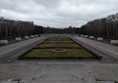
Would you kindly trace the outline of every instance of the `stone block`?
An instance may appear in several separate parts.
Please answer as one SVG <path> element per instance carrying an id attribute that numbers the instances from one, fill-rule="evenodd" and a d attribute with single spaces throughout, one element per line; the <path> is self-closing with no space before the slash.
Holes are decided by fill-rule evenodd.
<path id="1" fill-rule="evenodd" d="M 85 37 L 88 37 L 88 35 L 85 35 Z"/>
<path id="2" fill-rule="evenodd" d="M 35 37 L 38 37 L 38 35 L 35 35 Z"/>
<path id="3" fill-rule="evenodd" d="M 8 44 L 8 40 L 0 40 L 0 43 L 3 44 Z"/>
<path id="4" fill-rule="evenodd" d="M 88 37 L 91 39 L 92 39 L 95 37 L 93 36 Z"/>
<path id="5" fill-rule="evenodd" d="M 84 37 L 84 35 L 81 35 L 81 37 Z"/>
<path id="6" fill-rule="evenodd" d="M 118 44 L 118 40 L 111 40 L 111 44 Z"/>
<path id="7" fill-rule="evenodd" d="M 20 41 L 22 40 L 21 37 L 16 37 L 15 40 Z"/>
<path id="8" fill-rule="evenodd" d="M 34 35 L 29 36 L 32 38 L 34 38 Z"/>
<path id="9" fill-rule="evenodd" d="M 104 39 L 102 37 L 98 37 L 97 40 L 102 41 Z"/>
<path id="10" fill-rule="evenodd" d="M 25 36 L 25 39 L 29 39 L 29 36 Z"/>

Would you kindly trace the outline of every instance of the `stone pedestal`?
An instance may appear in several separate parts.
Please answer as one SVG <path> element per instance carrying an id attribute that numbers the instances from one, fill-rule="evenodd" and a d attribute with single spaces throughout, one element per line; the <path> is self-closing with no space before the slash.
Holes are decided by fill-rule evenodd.
<path id="1" fill-rule="evenodd" d="M 8 44 L 8 40 L 0 40 L 0 43 L 3 44 Z"/>
<path id="2" fill-rule="evenodd" d="M 86 39 L 88 36 L 89 35 L 85 35 Z"/>
<path id="3" fill-rule="evenodd" d="M 93 36 L 88 37 L 91 39 L 92 39 L 95 37 Z"/>
<path id="4" fill-rule="evenodd" d="M 29 39 L 29 36 L 25 36 L 25 39 Z"/>
<path id="5" fill-rule="evenodd" d="M 34 35 L 29 36 L 32 38 L 34 38 Z"/>
<path id="6" fill-rule="evenodd" d="M 81 37 L 84 37 L 84 35 L 81 35 Z"/>
<path id="7" fill-rule="evenodd" d="M 102 41 L 104 39 L 102 37 L 98 37 L 97 39 L 98 41 Z"/>
<path id="8" fill-rule="evenodd" d="M 22 40 L 21 37 L 16 37 L 15 40 L 20 41 Z"/>
<path id="9" fill-rule="evenodd" d="M 118 44 L 118 40 L 111 40 L 111 44 Z"/>
<path id="10" fill-rule="evenodd" d="M 38 37 L 38 35 L 35 35 L 35 37 Z"/>

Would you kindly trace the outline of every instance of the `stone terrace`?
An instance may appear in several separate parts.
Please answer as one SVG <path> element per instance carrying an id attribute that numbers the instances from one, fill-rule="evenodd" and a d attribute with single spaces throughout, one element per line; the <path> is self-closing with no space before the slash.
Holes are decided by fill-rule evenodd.
<path id="1" fill-rule="evenodd" d="M 45 62 L 46 61 L 34 61 L 36 62 L 30 61 L 21 61 L 23 62 L 8 63 L 0 64 L 0 79 L 1 81 L 11 79 L 15 80 L 19 79 L 24 80 L 28 80 L 35 79 L 39 81 L 49 81 L 47 82 L 40 82 L 43 83 L 51 83 L 52 80 L 57 82 L 52 82 L 54 83 L 58 83 L 58 82 L 63 83 L 64 83 L 64 79 L 66 81 L 68 81 L 65 83 L 70 83 L 72 80 L 70 79 L 73 79 L 74 82 L 71 83 L 77 83 L 77 81 L 81 81 L 82 79 L 89 78 L 89 77 L 94 78 L 94 79 L 100 81 L 98 80 L 107 81 L 118 81 L 118 64 L 112 64 L 93 62 L 87 62 L 89 63 L 84 62 L 64 61 L 66 62 L 52 61 L 53 62 L 49 61 Z M 92 83 L 96 83 L 94 82 L 89 82 Z M 28 82 L 23 82 L 26 83 Z M 31 82 L 34 83 L 36 82 Z M 79 82 L 82 83 L 84 82 Z M 109 82 L 112 83 L 114 82 Z M 61 82 L 62 80 L 63 82 Z M 87 83 L 86 81 L 85 83 Z"/>
<path id="2" fill-rule="evenodd" d="M 0 47 L 1 50 L 0 51 L 1 58 L 0 62 L 3 59 L 3 62 L 0 63 L 0 83 L 115 83 L 115 81 L 118 81 L 118 64 L 115 62 L 103 62 L 105 63 L 98 61 L 80 61 L 82 60 L 74 61 L 75 60 L 70 61 L 62 60 L 64 61 L 50 60 L 45 60 L 47 61 L 41 60 L 35 60 L 37 61 L 31 60 L 26 61 L 24 60 L 17 60 L 10 62 L 8 62 L 4 61 L 6 59 L 1 57 L 4 56 L 1 54 L 5 54 L 5 52 L 9 53 L 11 49 L 10 46 L 13 49 L 20 47 L 20 44 L 24 46 L 24 45 L 25 44 L 28 44 L 27 41 L 31 44 L 30 42 L 39 42 L 43 37 L 39 38 L 33 38 L 33 39 L 24 41 L 14 44 L 9 45 L 4 47 Z M 110 45 L 95 41 L 80 37 L 72 37 L 78 42 L 79 42 L 84 45 L 84 44 L 90 48 L 91 46 L 94 50 L 96 48 L 97 50 L 104 52 L 105 55 L 103 55 L 104 58 L 109 60 L 113 59 L 117 60 L 118 59 L 117 54 L 118 56 L 118 48 Z M 10 57 L 9 54 L 7 54 L 8 58 Z M 11 46 L 16 45 L 15 48 Z M 4 49 L 2 48 L 6 48 L 6 50 Z M 23 44 L 21 43 L 24 42 Z M 8 47 L 10 48 L 7 48 Z"/>

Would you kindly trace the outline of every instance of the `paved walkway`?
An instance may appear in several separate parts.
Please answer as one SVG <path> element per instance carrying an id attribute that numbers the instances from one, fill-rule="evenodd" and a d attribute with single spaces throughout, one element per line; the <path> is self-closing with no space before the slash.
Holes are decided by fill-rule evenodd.
<path id="1" fill-rule="evenodd" d="M 19 52 L 20 52 L 20 50 L 23 50 L 19 48 L 23 48 L 24 47 L 24 49 L 29 49 L 29 47 L 25 47 L 25 46 L 33 44 L 32 45 L 35 45 L 36 42 L 40 41 L 41 39 L 43 39 L 44 37 L 31 38 L 33 39 L 25 40 L 25 41 L 21 41 L 22 42 L 14 43 L 14 44 L 7 45 L 2 47 L 0 47 L 0 58 L 3 58 L 4 56 L 6 56 L 6 55 L 10 55 L 11 52 L 15 52 L 14 50 L 17 50 L 16 52 L 18 53 Z M 16 49 L 19 49 L 19 50 Z M 17 52 L 17 51 L 19 51 Z M 13 54 L 12 55 L 13 55 Z"/>
<path id="2" fill-rule="evenodd" d="M 81 37 L 73 37 L 79 41 L 84 43 L 100 51 L 106 53 L 104 54 L 110 55 L 107 57 L 111 56 L 117 59 L 118 59 L 118 47 L 113 46 L 105 43 L 99 42 L 89 39 Z"/>

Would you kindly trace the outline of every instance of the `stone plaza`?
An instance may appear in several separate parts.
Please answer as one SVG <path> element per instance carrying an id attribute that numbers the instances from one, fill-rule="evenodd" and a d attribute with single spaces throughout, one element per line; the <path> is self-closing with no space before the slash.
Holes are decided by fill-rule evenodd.
<path id="1" fill-rule="evenodd" d="M 17 43 L 12 44 L 1 47 L 0 48 L 0 83 L 113 83 L 118 82 L 118 61 L 117 63 L 118 55 L 118 47 L 117 47 L 107 44 L 89 39 L 75 35 L 71 36 L 72 35 L 65 35 L 70 37 L 74 40 L 92 51 L 97 54 L 103 57 L 103 60 L 17 60 L 18 56 L 27 51 L 38 44 L 38 43 L 43 41 L 44 40 L 50 36 L 48 35 L 49 36 L 44 36 L 22 41 Z M 54 35 L 49 35 L 52 36 Z"/>

